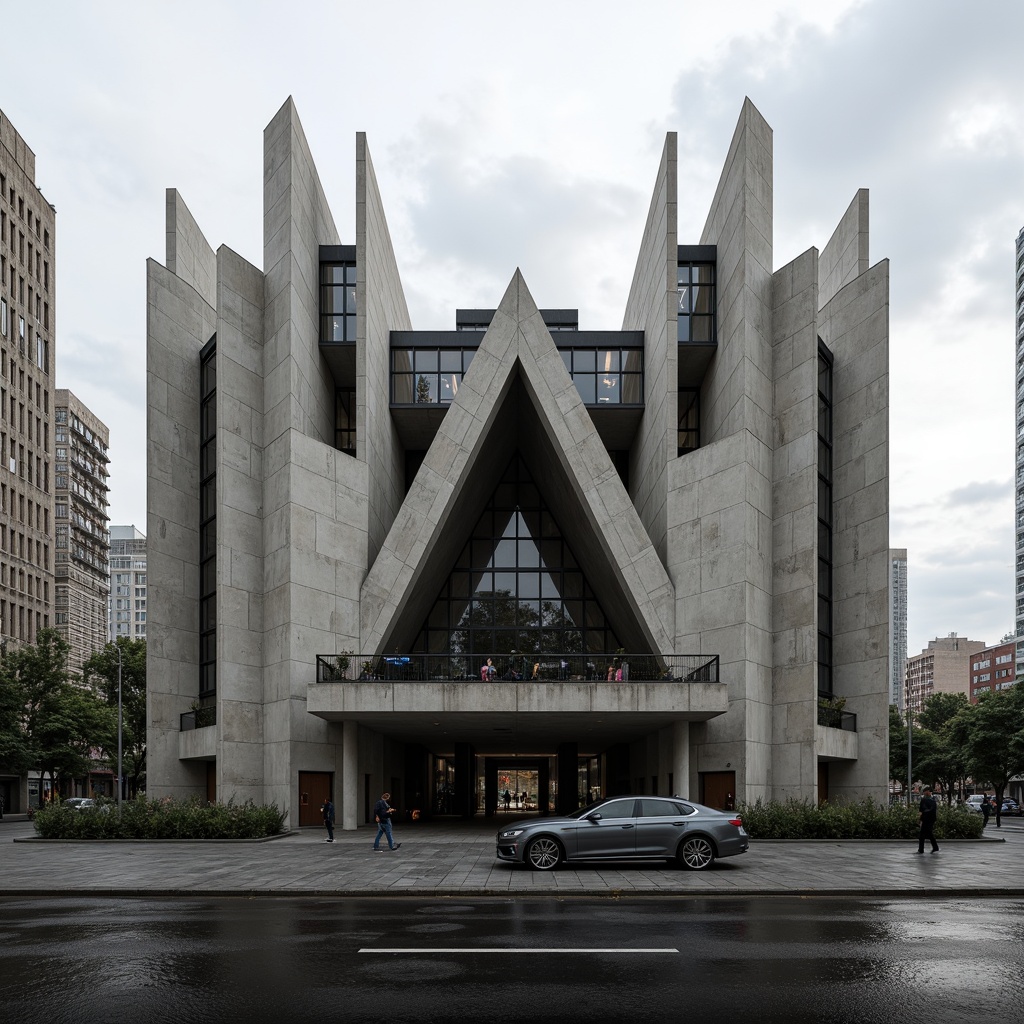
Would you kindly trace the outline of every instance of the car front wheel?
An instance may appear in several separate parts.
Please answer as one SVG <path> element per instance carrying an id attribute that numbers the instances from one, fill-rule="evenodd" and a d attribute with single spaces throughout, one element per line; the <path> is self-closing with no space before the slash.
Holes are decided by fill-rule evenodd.
<path id="1" fill-rule="evenodd" d="M 533 870 L 551 870 L 557 867 L 562 859 L 562 851 L 557 841 L 549 837 L 542 836 L 532 841 L 525 851 L 525 861 Z"/>
<path id="2" fill-rule="evenodd" d="M 684 840 L 679 849 L 679 860 L 684 867 L 691 870 L 703 870 L 708 868 L 713 864 L 715 857 L 714 848 L 709 840 L 701 836 L 696 836 Z"/>

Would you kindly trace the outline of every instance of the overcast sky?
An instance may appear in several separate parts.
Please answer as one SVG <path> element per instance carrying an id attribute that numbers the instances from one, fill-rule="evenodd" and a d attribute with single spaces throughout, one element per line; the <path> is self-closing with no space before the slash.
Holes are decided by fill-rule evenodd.
<path id="1" fill-rule="evenodd" d="M 1009 1 L 973 6 L 939 0 L 820 0 L 704 2 L 444 2 L 94 2 L 5 5 L 3 61 L 0 106 L 37 155 L 37 183 L 57 210 L 57 386 L 72 389 L 111 428 L 111 522 L 145 527 L 145 259 L 164 260 L 164 189 L 177 187 L 213 245 L 225 244 L 262 266 L 262 131 L 286 98 L 293 95 L 343 242 L 354 242 L 354 135 L 366 130 L 415 329 L 451 328 L 456 307 L 495 306 L 517 265 L 540 306 L 578 307 L 584 329 L 619 328 L 665 132 L 679 133 L 679 241 L 697 242 L 743 100 L 748 95 L 774 130 L 776 268 L 825 241 L 860 186 L 870 189 L 871 261 L 891 260 L 891 546 L 909 549 L 909 651 L 952 631 L 994 644 L 1013 627 L 1014 242 L 1024 222 L 1024 6 Z"/>

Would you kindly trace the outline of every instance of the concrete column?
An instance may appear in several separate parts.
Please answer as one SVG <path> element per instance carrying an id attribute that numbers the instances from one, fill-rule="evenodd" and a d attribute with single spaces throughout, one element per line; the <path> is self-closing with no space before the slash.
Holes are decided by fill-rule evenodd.
<path id="1" fill-rule="evenodd" d="M 558 788 L 556 800 L 556 813 L 563 816 L 579 808 L 578 787 L 578 742 L 566 742 L 558 745 L 556 757 Z"/>
<path id="2" fill-rule="evenodd" d="M 341 827 L 343 831 L 357 830 L 358 818 L 358 726 L 355 721 L 346 720 L 342 724 L 342 818 Z"/>
<path id="3" fill-rule="evenodd" d="M 673 749 L 672 753 L 673 775 L 673 783 L 674 795 L 689 799 L 690 771 L 690 744 L 689 740 L 690 722 L 685 720 L 673 723 Z"/>

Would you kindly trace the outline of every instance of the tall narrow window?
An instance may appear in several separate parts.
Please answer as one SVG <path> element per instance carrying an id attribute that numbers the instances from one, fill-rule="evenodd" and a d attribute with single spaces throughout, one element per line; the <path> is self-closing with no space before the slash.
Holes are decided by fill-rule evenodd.
<path id="1" fill-rule="evenodd" d="M 700 446 L 699 422 L 700 414 L 700 388 L 680 388 L 678 394 L 677 433 L 677 456 L 697 450 Z"/>
<path id="2" fill-rule="evenodd" d="M 715 264 L 702 262 L 680 262 L 678 266 L 677 287 L 677 338 L 680 343 L 712 343 L 716 341 L 715 313 L 716 309 L 715 288 Z"/>
<path id="3" fill-rule="evenodd" d="M 356 453 L 356 407 L 355 402 L 356 396 L 355 389 L 346 389 L 338 388 L 335 393 L 335 447 L 345 453 L 355 457 Z"/>
<path id="4" fill-rule="evenodd" d="M 832 405 L 833 355 L 819 338 L 818 349 L 818 485 L 817 509 L 818 529 L 818 580 L 817 584 L 818 684 L 819 696 L 830 697 L 833 691 L 833 663 L 832 652 L 833 630 L 833 492 Z"/>
<path id="5" fill-rule="evenodd" d="M 200 699 L 212 698 L 216 693 L 216 428 L 216 334 L 203 349 L 200 358 L 200 541 L 199 584 L 200 610 L 199 693 Z"/>
<path id="6" fill-rule="evenodd" d="M 356 342 L 356 264 L 352 262 L 333 262 L 320 264 L 320 309 L 321 317 L 320 340 L 324 342 Z"/>

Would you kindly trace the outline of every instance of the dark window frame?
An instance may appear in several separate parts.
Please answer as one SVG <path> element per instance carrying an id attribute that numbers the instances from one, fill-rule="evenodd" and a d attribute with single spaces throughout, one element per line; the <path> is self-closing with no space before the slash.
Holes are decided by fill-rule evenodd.
<path id="1" fill-rule="evenodd" d="M 818 408 L 817 516 L 818 526 L 818 561 L 817 584 L 818 688 L 819 698 L 829 699 L 833 694 L 834 581 L 833 564 L 833 537 L 834 519 L 833 496 L 833 390 L 834 356 L 819 337 L 818 344 L 817 404 Z"/>
<path id="2" fill-rule="evenodd" d="M 216 333 L 203 348 L 200 354 L 200 447 L 199 529 L 200 537 L 199 580 L 199 698 L 204 701 L 215 699 L 217 690 L 216 636 L 217 566 L 216 535 L 216 397 L 217 393 L 216 370 Z"/>

